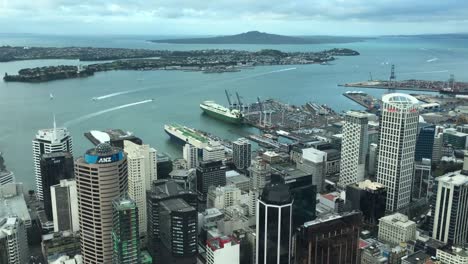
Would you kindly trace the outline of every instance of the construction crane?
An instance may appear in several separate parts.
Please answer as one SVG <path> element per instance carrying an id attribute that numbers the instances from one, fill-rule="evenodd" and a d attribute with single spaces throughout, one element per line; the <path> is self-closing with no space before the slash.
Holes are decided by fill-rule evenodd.
<path id="1" fill-rule="evenodd" d="M 242 103 L 239 95 L 237 91 L 236 93 L 237 98 L 238 102 L 238 105 L 239 111 L 243 111 L 243 105 Z"/>
<path id="2" fill-rule="evenodd" d="M 229 110 L 230 108 L 231 110 L 232 106 L 230 95 L 228 91 L 226 89 L 225 92 L 228 102 L 229 106 Z"/>
<path id="3" fill-rule="evenodd" d="M 260 109 L 259 121 L 259 125 L 262 126 L 262 122 L 263 110 L 263 105 L 259 97 L 257 97 L 257 101 L 259 105 Z"/>

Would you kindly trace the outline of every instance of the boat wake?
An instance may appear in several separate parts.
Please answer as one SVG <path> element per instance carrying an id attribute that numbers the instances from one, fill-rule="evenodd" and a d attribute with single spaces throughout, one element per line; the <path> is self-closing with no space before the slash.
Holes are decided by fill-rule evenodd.
<path id="1" fill-rule="evenodd" d="M 107 113 L 126 108 L 143 104 L 149 103 L 154 101 L 154 99 L 147 99 L 149 100 L 145 100 L 137 102 L 127 104 L 118 106 L 103 110 L 93 113 L 82 116 L 64 123 L 64 126 L 67 127 L 87 120 Z"/>
<path id="2" fill-rule="evenodd" d="M 271 74 L 278 73 L 295 70 L 298 69 L 295 67 L 291 67 L 293 68 L 288 68 L 282 69 L 266 72 L 255 74 L 239 78 L 231 79 L 233 81 L 248 79 Z"/>
<path id="3" fill-rule="evenodd" d="M 404 75 L 417 74 L 426 74 L 441 73 L 446 73 L 450 71 L 446 70 L 440 70 L 438 71 L 428 71 L 416 72 L 412 72 L 400 73 L 400 75 Z"/>
<path id="4" fill-rule="evenodd" d="M 96 101 L 98 100 L 101 100 L 117 96 L 127 94 L 133 93 L 144 90 L 146 90 L 149 88 L 143 88 L 141 89 L 136 89 L 124 91 L 113 93 L 96 97 L 94 97 L 91 99 Z"/>
<path id="5" fill-rule="evenodd" d="M 432 62 L 439 60 L 439 59 L 435 57 L 436 58 L 432 58 L 425 61 L 429 63 Z"/>

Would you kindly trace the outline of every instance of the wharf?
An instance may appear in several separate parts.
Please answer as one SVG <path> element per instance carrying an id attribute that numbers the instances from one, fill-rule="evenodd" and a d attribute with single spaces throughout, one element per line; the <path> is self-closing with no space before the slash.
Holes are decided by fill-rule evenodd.
<path id="1" fill-rule="evenodd" d="M 380 108 L 382 104 L 382 101 L 372 96 L 362 92 L 347 92 L 342 94 L 344 95 L 344 96 L 353 101 L 364 107 L 369 111 L 375 113 L 373 112 L 377 112 Z"/>
<path id="2" fill-rule="evenodd" d="M 447 81 L 440 81 L 418 80 L 410 79 L 412 80 L 392 81 L 385 81 L 379 80 L 358 82 L 342 84 L 338 84 L 338 86 L 345 87 L 369 88 L 380 89 L 390 89 L 403 90 L 414 91 L 437 92 L 449 94 L 468 94 L 468 82 L 452 82 L 451 84 L 452 88 L 447 88 Z"/>

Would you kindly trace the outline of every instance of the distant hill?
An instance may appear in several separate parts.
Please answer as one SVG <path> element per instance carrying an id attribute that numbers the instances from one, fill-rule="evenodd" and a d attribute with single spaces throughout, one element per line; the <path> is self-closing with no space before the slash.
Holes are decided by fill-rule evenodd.
<path id="1" fill-rule="evenodd" d="M 198 38 L 163 39 L 159 40 L 151 40 L 151 42 L 160 43 L 189 44 L 312 44 L 335 43 L 346 43 L 362 41 L 370 38 L 350 37 L 320 36 L 316 36 L 296 37 L 273 34 L 265 33 L 257 31 L 251 31 L 235 35 L 214 37 Z"/>

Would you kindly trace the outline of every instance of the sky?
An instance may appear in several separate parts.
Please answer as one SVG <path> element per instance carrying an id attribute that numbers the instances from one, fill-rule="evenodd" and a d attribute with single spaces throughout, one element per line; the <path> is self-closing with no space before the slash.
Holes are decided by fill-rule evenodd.
<path id="1" fill-rule="evenodd" d="M 344 35 L 348 36 L 373 35 L 448 33 L 460 33 L 468 32 L 468 0 L 462 0 L 250 0 L 115 0 L 111 1 L 99 0 L 0 0 L 0 33 L 80 34 L 124 34 L 147 35 L 229 35 L 254 30 L 271 33 L 290 35 Z"/>

